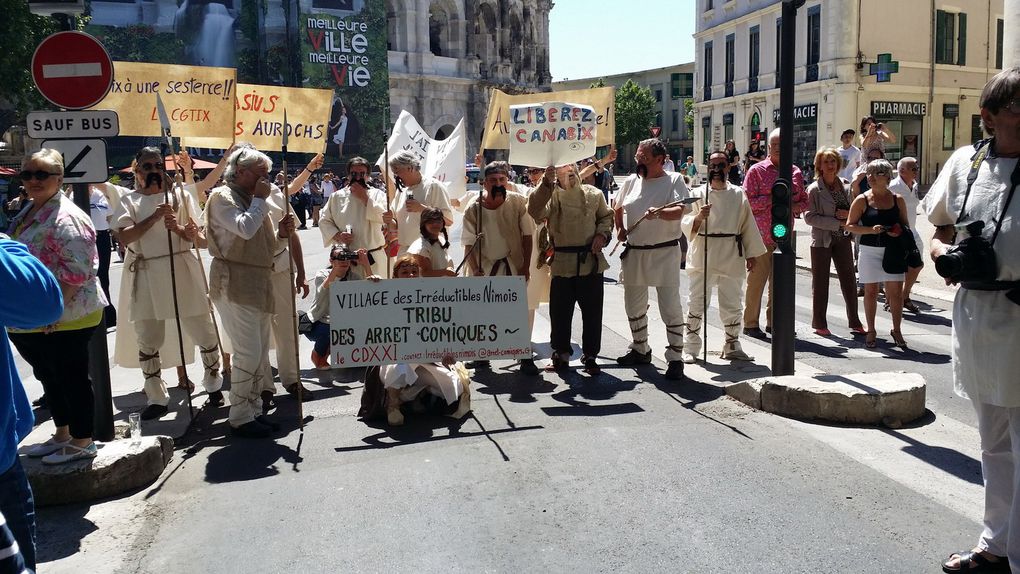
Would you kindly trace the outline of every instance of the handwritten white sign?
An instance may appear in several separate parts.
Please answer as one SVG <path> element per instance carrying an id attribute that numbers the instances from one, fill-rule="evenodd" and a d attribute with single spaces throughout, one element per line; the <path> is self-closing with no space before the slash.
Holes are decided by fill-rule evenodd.
<path id="1" fill-rule="evenodd" d="M 535 166 L 542 167 L 552 165 L 557 166 L 575 162 L 595 155 L 597 136 L 597 116 L 592 106 L 559 102 L 543 102 L 545 103 L 510 105 L 509 131 L 510 143 L 510 163 L 516 165 Z"/>
<path id="2" fill-rule="evenodd" d="M 406 150 L 416 154 L 421 164 L 421 175 L 433 178 L 444 184 L 449 198 L 460 198 L 466 194 L 465 138 L 463 118 L 459 122 L 451 134 L 445 140 L 436 140 L 428 136 L 412 114 L 403 109 L 395 123 L 387 144 L 388 151 L 391 157 L 397 153 Z M 376 163 L 381 169 L 386 170 L 384 154 L 379 157 Z"/>
<path id="3" fill-rule="evenodd" d="M 379 281 L 332 282 L 330 294 L 331 354 L 334 365 L 346 367 L 404 363 L 440 362 L 447 353 L 460 361 L 508 358 L 531 358 L 525 283 L 522 277 L 465 277 L 459 278 L 395 279 Z"/>

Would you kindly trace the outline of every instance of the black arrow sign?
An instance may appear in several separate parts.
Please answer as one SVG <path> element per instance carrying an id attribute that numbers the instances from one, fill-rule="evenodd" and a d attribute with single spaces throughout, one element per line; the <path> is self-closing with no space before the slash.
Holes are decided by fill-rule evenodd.
<path id="1" fill-rule="evenodd" d="M 83 177 L 89 172 L 83 171 L 75 172 L 74 169 L 88 154 L 93 148 L 89 145 L 85 145 L 73 160 L 68 164 L 65 156 L 65 163 L 66 164 L 64 176 L 68 178 L 76 178 Z"/>

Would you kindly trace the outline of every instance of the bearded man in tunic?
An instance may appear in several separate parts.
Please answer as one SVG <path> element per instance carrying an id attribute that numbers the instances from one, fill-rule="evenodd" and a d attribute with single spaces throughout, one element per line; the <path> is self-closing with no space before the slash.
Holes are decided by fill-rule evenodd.
<path id="1" fill-rule="evenodd" d="M 371 270 L 367 275 L 386 276 L 386 258 L 384 253 L 385 241 L 382 229 L 383 223 L 383 215 L 386 210 L 386 197 L 384 192 L 371 186 L 369 182 L 370 164 L 364 158 L 354 157 L 347 163 L 348 185 L 334 193 L 328 199 L 320 217 L 319 227 L 325 248 L 334 245 L 345 245 L 351 251 L 366 250 L 371 264 Z"/>
<path id="2" fill-rule="evenodd" d="M 705 311 L 709 305 L 713 286 L 717 289 L 719 300 L 719 315 L 725 331 L 725 340 L 721 357 L 730 360 L 754 360 L 743 351 L 739 341 L 743 311 L 743 289 L 746 273 L 754 269 L 758 257 L 767 252 L 756 223 L 752 209 L 742 189 L 728 181 L 729 160 L 723 151 L 717 150 L 710 154 L 708 161 L 708 183 L 695 189 L 691 195 L 697 199 L 690 212 L 682 218 L 683 231 L 689 238 L 691 244 L 686 268 L 689 279 L 688 313 L 682 361 L 692 365 L 702 348 L 702 330 L 705 320 Z M 707 269 L 704 264 L 706 248 L 708 252 Z"/>
<path id="3" fill-rule="evenodd" d="M 483 196 L 473 196 L 467 203 L 464 214 L 461 240 L 472 276 L 523 276 L 526 282 L 530 280 L 530 269 L 535 223 L 527 211 L 527 199 L 516 192 L 508 192 L 508 168 L 504 162 L 493 162 L 485 166 L 483 173 Z M 532 358 L 521 362 L 522 374 L 537 375 L 539 371 Z"/>
<path id="4" fill-rule="evenodd" d="M 665 324 L 667 343 L 665 358 L 668 364 L 665 377 L 672 380 L 682 380 L 683 374 L 684 316 L 681 299 L 679 278 L 682 253 L 680 248 L 681 222 L 686 207 L 680 202 L 688 197 L 689 192 L 681 174 L 665 172 L 666 147 L 658 138 L 640 141 L 635 157 L 639 173 L 626 180 L 616 198 L 615 212 L 618 240 L 626 242 L 621 258 L 624 288 L 625 308 L 633 337 L 629 352 L 617 359 L 618 364 L 626 366 L 651 363 L 651 348 L 649 344 L 648 290 L 655 287 L 661 319 Z"/>
<path id="5" fill-rule="evenodd" d="M 209 250 L 213 258 L 210 270 L 210 296 L 222 319 L 223 326 L 234 346 L 228 422 L 235 437 L 266 438 L 280 426 L 262 413 L 261 392 L 271 377 L 268 353 L 272 320 L 275 307 L 272 279 L 277 240 L 288 238 L 294 231 L 294 219 L 291 213 L 280 219 L 278 229 L 270 217 L 270 206 L 266 203 L 273 189 L 267 177 L 273 163 L 268 156 L 254 149 L 242 148 L 236 150 L 229 159 L 224 175 L 225 185 L 214 189 L 209 196 L 205 212 Z"/>
<path id="6" fill-rule="evenodd" d="M 602 321 L 604 293 L 603 273 L 609 266 L 602 252 L 611 236 L 614 214 L 607 204 L 601 190 L 592 186 L 582 185 L 573 164 L 557 168 L 551 166 L 546 168 L 541 184 L 528 196 L 528 212 L 537 223 L 545 221 L 555 251 L 551 265 L 550 308 L 552 363 L 553 369 L 566 369 L 571 356 L 571 326 L 575 303 L 581 308 L 583 329 L 582 336 L 582 363 L 585 371 L 594 376 L 600 372 L 596 357 L 601 348 Z"/>
<path id="7" fill-rule="evenodd" d="M 135 191 L 123 194 L 113 216 L 113 226 L 126 249 L 120 292 L 121 314 L 130 320 L 134 330 L 118 329 L 115 347 L 118 365 L 139 366 L 142 371 L 148 404 L 141 414 L 143 420 L 157 419 L 168 412 L 169 395 L 161 374 L 163 355 L 168 359 L 166 366 L 180 366 L 181 355 L 175 318 L 175 295 L 186 354 L 192 356 L 194 343 L 199 344 L 204 371 L 202 383 L 214 407 L 223 404 L 220 352 L 199 261 L 192 249 L 194 243 L 204 248 L 206 239 L 193 218 L 200 218 L 200 210 L 192 195 L 174 188 L 165 172 L 163 155 L 157 147 L 145 147 L 138 152 L 134 160 Z M 190 392 L 194 385 L 185 377 L 181 382 Z M 137 342 L 137 364 L 131 355 Z M 173 279 L 171 275 L 171 255 L 174 263 Z M 176 292 L 170 292 L 174 279 Z M 171 232 L 168 245 L 167 229 Z M 169 191 L 170 203 L 165 199 Z"/>

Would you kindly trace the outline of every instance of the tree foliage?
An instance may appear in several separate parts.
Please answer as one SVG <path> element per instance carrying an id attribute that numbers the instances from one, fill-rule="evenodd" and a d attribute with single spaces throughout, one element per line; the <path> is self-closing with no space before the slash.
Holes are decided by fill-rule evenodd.
<path id="1" fill-rule="evenodd" d="M 687 129 L 687 133 L 691 139 L 694 137 L 694 102 L 693 98 L 685 98 L 683 101 L 684 117 L 684 121 Z"/>
<path id="2" fill-rule="evenodd" d="M 47 36 L 60 30 L 56 20 L 51 17 L 32 15 L 25 0 L 0 0 L 0 11 L 3 15 L 3 32 L 0 36 L 0 68 L 4 73 L 4 78 L 0 85 L 0 133 L 5 132 L 10 126 L 23 120 L 28 111 L 54 108 L 36 90 L 31 74 L 31 59 L 38 44 Z M 81 29 L 88 18 L 79 17 L 72 20 L 72 28 Z"/>
<path id="3" fill-rule="evenodd" d="M 616 111 L 616 142 L 618 146 L 638 143 L 649 136 L 649 128 L 654 123 L 656 111 L 656 102 L 649 88 L 642 88 L 632 80 L 628 81 L 616 91 L 615 103 Z"/>

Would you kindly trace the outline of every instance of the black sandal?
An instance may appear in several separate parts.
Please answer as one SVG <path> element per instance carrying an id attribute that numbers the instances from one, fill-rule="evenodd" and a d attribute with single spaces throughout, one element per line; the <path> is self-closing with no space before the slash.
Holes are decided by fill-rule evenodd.
<path id="1" fill-rule="evenodd" d="M 997 561 L 993 562 L 978 552 L 968 551 L 966 552 L 960 552 L 951 554 L 947 560 L 942 563 L 942 571 L 948 573 L 965 573 L 984 574 L 999 573 L 1008 574 L 1010 570 L 1007 558 L 996 556 Z M 948 567 L 948 562 L 952 560 L 955 555 L 959 558 L 959 566 L 955 568 Z"/>

